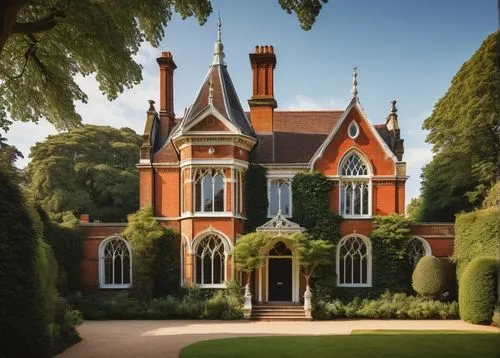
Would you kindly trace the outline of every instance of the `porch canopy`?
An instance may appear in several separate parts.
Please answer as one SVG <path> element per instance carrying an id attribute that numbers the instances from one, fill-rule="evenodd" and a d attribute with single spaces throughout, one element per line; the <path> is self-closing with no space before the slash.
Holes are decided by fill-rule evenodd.
<path id="1" fill-rule="evenodd" d="M 281 211 L 279 211 L 276 216 L 261 226 L 256 229 L 257 232 L 262 232 L 280 235 L 284 235 L 291 234 L 298 232 L 304 232 L 306 229 L 288 219 L 281 214 Z"/>

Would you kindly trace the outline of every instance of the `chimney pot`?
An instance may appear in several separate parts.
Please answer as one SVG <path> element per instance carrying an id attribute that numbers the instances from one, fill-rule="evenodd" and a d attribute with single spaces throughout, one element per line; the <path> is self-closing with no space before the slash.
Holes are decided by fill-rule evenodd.
<path id="1" fill-rule="evenodd" d="M 88 223 L 90 222 L 90 218 L 89 214 L 80 214 L 79 222 L 80 221 L 82 223 Z"/>

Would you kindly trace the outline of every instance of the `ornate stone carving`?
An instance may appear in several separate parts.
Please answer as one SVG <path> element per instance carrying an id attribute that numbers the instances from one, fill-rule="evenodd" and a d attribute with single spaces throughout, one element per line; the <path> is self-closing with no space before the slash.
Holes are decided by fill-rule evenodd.
<path id="1" fill-rule="evenodd" d="M 289 220 L 282 215 L 280 210 L 277 215 L 272 219 L 256 229 L 256 231 L 260 232 L 279 233 L 285 233 L 304 232 L 306 229 L 300 226 L 300 225 Z"/>

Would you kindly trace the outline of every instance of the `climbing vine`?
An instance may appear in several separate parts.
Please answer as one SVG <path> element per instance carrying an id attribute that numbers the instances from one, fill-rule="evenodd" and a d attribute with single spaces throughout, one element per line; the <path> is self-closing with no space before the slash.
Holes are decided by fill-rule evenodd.
<path id="1" fill-rule="evenodd" d="M 252 232 L 259 226 L 263 224 L 267 221 L 268 200 L 267 191 L 267 183 L 266 170 L 263 166 L 255 164 L 250 164 L 246 174 L 246 181 L 245 185 L 246 191 L 245 195 L 246 201 L 246 215 L 247 219 L 246 223 L 245 232 Z"/>

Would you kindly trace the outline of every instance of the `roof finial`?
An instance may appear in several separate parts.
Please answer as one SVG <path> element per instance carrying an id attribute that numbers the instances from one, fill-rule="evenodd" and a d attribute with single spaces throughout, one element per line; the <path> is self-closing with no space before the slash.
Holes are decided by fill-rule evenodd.
<path id="1" fill-rule="evenodd" d="M 391 103 L 391 114 L 396 114 L 396 113 L 398 110 L 396 106 L 397 101 L 396 100 L 392 100 Z"/>
<path id="2" fill-rule="evenodd" d="M 225 55 L 223 51 L 224 47 L 221 40 L 221 30 L 222 22 L 220 16 L 220 11 L 219 14 L 217 21 L 217 40 L 214 46 L 214 55 L 212 65 L 224 65 L 224 59 Z"/>
<path id="3" fill-rule="evenodd" d="M 353 98 L 358 98 L 358 94 L 357 83 L 358 85 L 357 78 L 357 69 L 356 65 L 353 66 L 352 77 L 352 94 Z"/>

